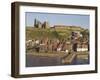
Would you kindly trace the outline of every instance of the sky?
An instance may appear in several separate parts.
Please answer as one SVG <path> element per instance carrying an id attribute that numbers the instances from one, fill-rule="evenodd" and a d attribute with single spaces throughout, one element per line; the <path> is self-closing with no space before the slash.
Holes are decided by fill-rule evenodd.
<path id="1" fill-rule="evenodd" d="M 34 24 L 34 19 L 36 19 L 43 23 L 44 21 L 48 21 L 50 26 L 53 27 L 55 25 L 59 25 L 74 26 L 79 26 L 86 29 L 89 29 L 89 20 L 90 16 L 89 15 L 85 15 L 73 14 L 67 14 L 53 13 L 42 13 L 30 12 L 26 12 L 25 14 L 25 18 L 26 26 L 33 26 Z"/>

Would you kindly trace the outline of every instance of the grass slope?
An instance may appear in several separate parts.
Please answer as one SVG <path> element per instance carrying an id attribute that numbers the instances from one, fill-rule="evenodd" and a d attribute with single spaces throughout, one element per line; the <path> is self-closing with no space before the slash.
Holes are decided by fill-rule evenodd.
<path id="1" fill-rule="evenodd" d="M 55 38 L 64 39 L 68 39 L 69 38 L 72 31 L 83 31 L 84 29 L 80 27 L 81 28 L 77 27 L 79 28 L 72 26 L 74 27 L 68 28 L 69 27 L 62 29 L 50 29 L 52 28 L 47 29 L 43 29 L 30 27 L 26 27 L 26 40 L 37 38 L 47 37 L 51 39 Z"/>

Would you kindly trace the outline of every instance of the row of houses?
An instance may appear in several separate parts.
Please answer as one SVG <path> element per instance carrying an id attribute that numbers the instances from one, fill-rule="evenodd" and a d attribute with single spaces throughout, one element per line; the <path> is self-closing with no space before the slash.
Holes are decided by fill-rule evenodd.
<path id="1" fill-rule="evenodd" d="M 72 43 L 65 40 L 63 40 L 55 39 L 51 40 L 47 38 L 48 39 L 41 39 L 43 40 L 38 39 L 34 40 L 35 39 L 26 41 L 26 49 L 29 50 L 31 49 L 33 51 L 39 52 L 43 51 L 41 52 L 46 52 L 51 51 L 49 52 L 53 51 L 60 52 L 65 52 L 66 53 L 70 51 L 71 50 L 75 51 L 73 50 L 79 51 L 88 51 L 88 43 L 86 42 L 81 44 L 77 44 L 76 48 L 75 46 L 76 45 Z"/>

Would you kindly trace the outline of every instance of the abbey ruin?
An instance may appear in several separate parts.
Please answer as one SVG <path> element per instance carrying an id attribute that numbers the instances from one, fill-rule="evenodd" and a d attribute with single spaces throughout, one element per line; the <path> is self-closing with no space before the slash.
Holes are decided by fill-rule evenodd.
<path id="1" fill-rule="evenodd" d="M 34 21 L 34 27 L 37 28 L 45 28 L 43 29 L 47 28 L 50 28 L 49 23 L 47 21 L 43 22 L 43 23 L 36 19 Z"/>

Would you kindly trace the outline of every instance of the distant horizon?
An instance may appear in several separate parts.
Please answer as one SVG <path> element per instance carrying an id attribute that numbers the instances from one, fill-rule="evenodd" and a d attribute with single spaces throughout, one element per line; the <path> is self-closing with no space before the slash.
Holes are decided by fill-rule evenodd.
<path id="1" fill-rule="evenodd" d="M 85 15 L 73 14 L 66 14 L 52 13 L 44 13 L 30 12 L 26 12 L 25 15 L 25 20 L 26 24 L 25 22 L 27 28 L 28 27 L 34 27 L 34 20 L 36 19 L 40 21 L 42 23 L 46 21 L 49 23 L 50 27 L 54 27 L 52 26 L 56 25 L 71 26 L 73 26 L 80 27 L 85 29 L 89 29 L 89 22 L 90 22 L 89 18 L 90 16 L 89 15 Z"/>

